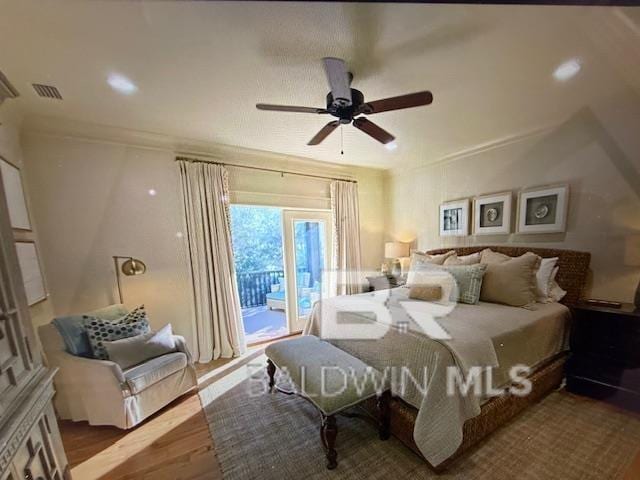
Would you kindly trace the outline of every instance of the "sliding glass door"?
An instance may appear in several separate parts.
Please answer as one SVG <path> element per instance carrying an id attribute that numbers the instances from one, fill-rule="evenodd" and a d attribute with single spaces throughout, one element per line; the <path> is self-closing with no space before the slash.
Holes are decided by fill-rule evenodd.
<path id="1" fill-rule="evenodd" d="M 323 284 L 323 271 L 330 269 L 330 258 L 332 233 L 331 228 L 331 216 L 329 212 L 319 211 L 285 210 L 283 215 L 284 249 L 284 263 L 287 274 L 287 312 L 288 324 L 290 333 L 298 332 L 302 330 L 315 302 L 326 295 L 327 286 Z"/>
<path id="2" fill-rule="evenodd" d="M 238 288 L 247 344 L 255 344 L 301 331 L 314 303 L 326 293 L 322 283 L 323 271 L 330 267 L 331 238 L 331 212 L 287 209 L 272 207 L 239 205 L 235 204 L 231 206 L 231 229 Z"/>

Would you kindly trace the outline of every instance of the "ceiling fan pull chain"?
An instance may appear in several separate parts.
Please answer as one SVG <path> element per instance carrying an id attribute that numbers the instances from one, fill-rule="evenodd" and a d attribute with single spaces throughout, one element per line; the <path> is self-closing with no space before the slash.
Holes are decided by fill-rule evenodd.
<path id="1" fill-rule="evenodd" d="M 344 155 L 343 144 L 343 125 L 341 125 L 341 155 Z"/>

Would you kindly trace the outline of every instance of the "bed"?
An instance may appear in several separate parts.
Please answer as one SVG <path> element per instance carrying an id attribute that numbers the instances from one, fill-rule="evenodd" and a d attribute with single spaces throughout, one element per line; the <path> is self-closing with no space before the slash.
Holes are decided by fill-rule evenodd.
<path id="1" fill-rule="evenodd" d="M 410 448 L 423 457 L 435 470 L 443 470 L 455 459 L 480 440 L 505 423 L 531 404 L 537 402 L 561 383 L 567 351 L 570 314 L 567 306 L 579 300 L 586 280 L 590 257 L 589 253 L 564 250 L 492 246 L 454 248 L 459 255 L 466 255 L 488 248 L 514 257 L 531 250 L 542 257 L 559 257 L 557 281 L 567 293 L 561 304 L 539 304 L 531 310 L 494 304 L 461 305 L 438 321 L 449 332 L 454 332 L 453 340 L 439 341 L 424 335 L 397 307 L 408 294 L 403 287 L 373 294 L 387 297 L 380 300 L 392 313 L 392 327 L 378 341 L 332 338 L 331 332 L 323 331 L 317 315 L 312 315 L 305 331 L 325 338 L 335 345 L 378 369 L 400 364 L 407 365 L 412 374 L 420 378 L 419 366 L 428 366 L 430 386 L 426 393 L 417 387 L 404 388 L 392 401 L 392 433 Z M 467 395 L 447 396 L 442 392 L 447 366 L 465 364 L 492 367 L 495 373 L 491 386 L 503 388 L 510 384 L 507 371 L 513 364 L 525 364 L 532 367 L 528 378 L 532 383 L 532 391 L 528 396 L 504 395 L 495 397 Z M 474 318 L 474 331 L 466 332 L 469 316 Z M 428 251 L 435 255 L 452 249 Z"/>

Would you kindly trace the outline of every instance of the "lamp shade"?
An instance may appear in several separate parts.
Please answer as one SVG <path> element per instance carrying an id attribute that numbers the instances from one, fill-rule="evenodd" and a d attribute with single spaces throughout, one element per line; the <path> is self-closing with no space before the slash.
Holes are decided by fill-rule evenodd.
<path id="1" fill-rule="evenodd" d="M 146 266 L 141 260 L 130 258 L 123 262 L 121 269 L 123 274 L 129 276 L 144 274 L 146 271 Z"/>
<path id="2" fill-rule="evenodd" d="M 393 242 L 386 242 L 385 245 L 385 258 L 391 258 L 395 259 L 409 256 L 409 243 Z"/>

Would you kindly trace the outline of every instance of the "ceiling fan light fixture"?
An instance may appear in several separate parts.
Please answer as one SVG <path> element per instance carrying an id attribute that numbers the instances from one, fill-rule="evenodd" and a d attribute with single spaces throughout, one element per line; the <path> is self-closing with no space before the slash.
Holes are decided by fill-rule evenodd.
<path id="1" fill-rule="evenodd" d="M 397 141 L 393 140 L 391 142 L 387 143 L 384 145 L 387 150 L 392 151 L 396 150 L 398 147 Z"/>

